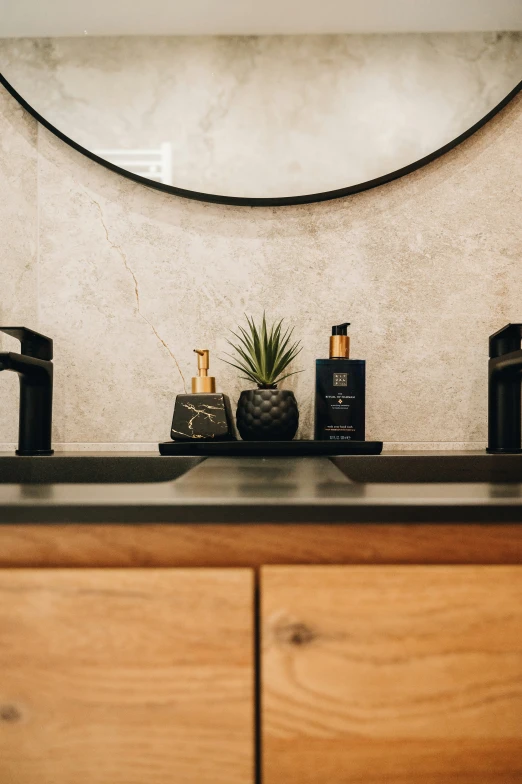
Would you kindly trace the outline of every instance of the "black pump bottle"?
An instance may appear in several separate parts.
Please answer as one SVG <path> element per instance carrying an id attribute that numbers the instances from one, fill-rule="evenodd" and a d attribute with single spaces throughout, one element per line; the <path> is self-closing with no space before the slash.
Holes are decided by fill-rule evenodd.
<path id="1" fill-rule="evenodd" d="M 350 338 L 347 333 L 348 323 L 343 323 L 332 327 L 330 343 L 329 359 L 316 359 L 315 440 L 339 441 L 365 441 L 365 360 L 357 360 L 349 359 Z"/>

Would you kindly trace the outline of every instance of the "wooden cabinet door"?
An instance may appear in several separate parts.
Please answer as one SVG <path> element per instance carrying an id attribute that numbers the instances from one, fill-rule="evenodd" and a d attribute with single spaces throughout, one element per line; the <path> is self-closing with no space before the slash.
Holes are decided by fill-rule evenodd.
<path id="1" fill-rule="evenodd" d="M 0 783 L 9 784 L 253 784 L 253 582 L 250 570 L 204 569 L 36 570 L 0 570 Z"/>
<path id="2" fill-rule="evenodd" d="M 522 783 L 522 567 L 457 566 L 301 567 L 267 567 L 262 570 L 262 735 L 264 784 L 505 784 Z"/>

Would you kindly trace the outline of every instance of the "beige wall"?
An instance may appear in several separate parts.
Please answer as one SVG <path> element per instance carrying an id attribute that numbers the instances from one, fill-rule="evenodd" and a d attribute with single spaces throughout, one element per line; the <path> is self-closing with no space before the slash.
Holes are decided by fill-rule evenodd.
<path id="1" fill-rule="evenodd" d="M 306 346 L 297 365 L 305 370 L 292 382 L 302 413 L 301 438 L 311 435 L 315 358 L 326 355 L 330 325 L 346 318 L 352 322 L 352 356 L 368 361 L 368 436 L 396 445 L 482 446 L 486 439 L 487 336 L 509 321 L 522 321 L 522 154 L 522 98 L 517 99 L 479 134 L 439 161 L 396 183 L 343 200 L 299 207 L 267 209 L 233 208 L 177 199 L 131 183 L 85 159 L 29 120 L 10 97 L 0 92 L 0 235 L 2 239 L 0 312 L 2 323 L 22 321 L 55 338 L 55 445 L 113 444 L 138 448 L 168 437 L 174 397 L 192 376 L 194 346 L 211 348 L 219 387 L 235 399 L 242 386 L 232 369 L 217 360 L 228 332 L 246 312 L 258 316 L 265 307 L 270 317 L 287 316 Z M 1 374 L 0 443 L 11 446 L 16 436 L 16 379 Z M 6 337 L 3 348 L 16 345 Z"/>
<path id="2" fill-rule="evenodd" d="M 37 324 L 37 252 L 38 236 L 37 201 L 37 125 L 0 86 L 0 326 Z M 12 373 L 0 373 L 0 442 L 13 442 L 17 438 L 18 420 L 18 377 Z M 3 341 L 0 336 L 0 348 L 16 347 L 16 342 L 9 339 Z"/>

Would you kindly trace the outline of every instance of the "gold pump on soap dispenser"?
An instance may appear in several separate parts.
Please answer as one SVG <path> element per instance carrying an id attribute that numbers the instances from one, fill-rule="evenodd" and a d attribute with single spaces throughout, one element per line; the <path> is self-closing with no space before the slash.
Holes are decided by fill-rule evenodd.
<path id="1" fill-rule="evenodd" d="M 215 377 L 208 376 L 209 364 L 209 349 L 194 349 L 194 353 L 198 355 L 197 361 L 198 371 L 198 376 L 192 378 L 192 393 L 215 393 L 216 389 Z"/>
<path id="2" fill-rule="evenodd" d="M 235 440 L 231 408 L 228 397 L 222 393 L 216 393 L 216 378 L 208 375 L 210 362 L 208 349 L 193 349 L 197 356 L 198 375 L 192 377 L 191 394 L 179 394 L 176 398 L 170 437 L 175 441 L 182 441 L 201 440 L 205 441 L 222 440 Z"/>

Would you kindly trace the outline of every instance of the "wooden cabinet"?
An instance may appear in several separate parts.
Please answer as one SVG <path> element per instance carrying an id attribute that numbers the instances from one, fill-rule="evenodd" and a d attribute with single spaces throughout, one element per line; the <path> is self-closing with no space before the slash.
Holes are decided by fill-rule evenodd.
<path id="1" fill-rule="evenodd" d="M 5 569 L 0 571 L 0 783 L 10 784 L 252 784 L 254 768 L 253 641 L 253 571 L 246 569 Z"/>
<path id="2" fill-rule="evenodd" d="M 522 566 L 275 566 L 262 569 L 261 587 L 263 784 L 384 784 L 520 784 L 522 777 Z"/>
<path id="3" fill-rule="evenodd" d="M 522 784 L 522 525 L 252 525 L 20 525 L 0 525 L 0 643 L 0 784 L 254 784 L 339 784 Z M 259 603 L 254 601 L 254 575 L 259 566 Z"/>

